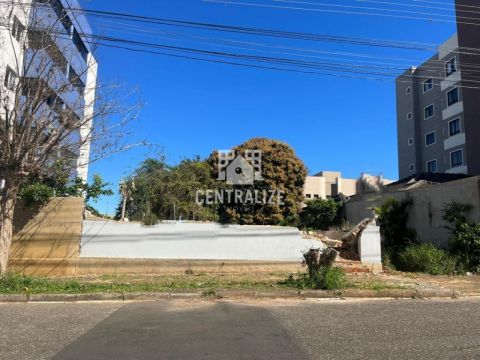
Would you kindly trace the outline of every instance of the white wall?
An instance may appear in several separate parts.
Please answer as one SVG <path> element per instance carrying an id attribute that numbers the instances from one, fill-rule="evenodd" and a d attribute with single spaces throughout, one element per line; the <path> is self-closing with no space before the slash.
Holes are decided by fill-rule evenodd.
<path id="1" fill-rule="evenodd" d="M 122 258 L 176 259 L 229 260 L 248 260 L 301 261 L 303 253 L 312 248 L 318 248 L 322 246 L 319 242 L 302 238 L 297 228 L 261 226 L 248 226 L 188 223 L 161 224 L 154 227 L 145 227 L 137 223 L 127 223 L 84 221 L 80 257 Z"/>

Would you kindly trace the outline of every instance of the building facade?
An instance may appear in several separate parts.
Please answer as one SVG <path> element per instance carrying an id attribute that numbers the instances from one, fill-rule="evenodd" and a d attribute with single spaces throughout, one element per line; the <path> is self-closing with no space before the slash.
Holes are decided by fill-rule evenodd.
<path id="1" fill-rule="evenodd" d="M 77 0 L 17 0 L 1 2 L 0 9 L 0 75 L 2 90 L 6 94 L 21 79 L 46 87 L 51 95 L 46 97 L 44 107 L 50 111 L 58 113 L 67 111 L 82 125 L 77 134 L 79 146 L 75 154 L 69 154 L 69 159 L 74 163 L 72 177 L 79 177 L 86 181 L 88 176 L 92 123 L 96 95 L 97 73 L 97 64 L 85 34 L 91 34 L 91 30 L 84 15 L 78 11 L 80 7 Z M 48 69 L 48 79 L 46 74 Z"/>
<path id="2" fill-rule="evenodd" d="M 457 0 L 457 24 L 458 32 L 442 45 L 434 56 L 418 67 L 412 67 L 397 78 L 396 85 L 398 152 L 399 175 L 401 179 L 421 173 L 443 173 L 480 175 L 480 116 L 480 97 L 479 84 L 480 76 L 475 64 L 480 64 L 480 20 L 475 25 L 475 20 L 465 23 L 463 14 L 475 1 Z M 472 16 L 480 18 L 480 11 Z"/>
<path id="3" fill-rule="evenodd" d="M 374 176 L 366 174 L 362 174 L 358 179 L 345 179 L 340 172 L 323 171 L 313 176 L 308 176 L 305 181 L 304 190 L 304 196 L 306 201 L 320 199 L 334 198 L 341 195 L 348 197 L 362 193 L 371 192 L 377 192 L 381 191 L 383 187 L 393 182 L 385 179 L 381 176 Z"/>

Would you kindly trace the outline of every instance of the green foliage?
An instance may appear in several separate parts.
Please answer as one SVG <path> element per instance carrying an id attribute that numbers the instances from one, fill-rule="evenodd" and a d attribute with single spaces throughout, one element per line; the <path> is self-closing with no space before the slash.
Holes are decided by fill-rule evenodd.
<path id="1" fill-rule="evenodd" d="M 98 200 L 102 196 L 110 196 L 114 194 L 112 190 L 107 187 L 111 184 L 104 182 L 101 176 L 97 174 L 93 174 L 92 184 L 84 183 L 82 189 L 85 194 L 85 201 L 88 202 L 92 200 L 94 201 Z M 78 178 L 77 181 L 78 183 Z"/>
<path id="2" fill-rule="evenodd" d="M 154 214 L 152 213 L 150 213 L 146 215 L 143 220 L 144 225 L 148 226 L 152 226 L 156 225 L 158 221 L 158 217 Z"/>
<path id="3" fill-rule="evenodd" d="M 320 270 L 316 280 L 317 288 L 327 290 L 337 290 L 345 288 L 347 283 L 346 281 L 346 277 L 345 273 L 342 268 L 336 267 L 322 267 Z"/>
<path id="4" fill-rule="evenodd" d="M 96 201 L 101 196 L 106 196 L 113 195 L 112 189 L 108 189 L 109 184 L 104 182 L 101 176 L 97 174 L 94 174 L 92 184 L 84 183 L 82 179 L 76 178 L 71 183 L 68 176 L 58 165 L 52 168 L 53 173 L 48 177 L 44 177 L 34 176 L 21 186 L 19 193 L 19 197 L 29 206 L 35 204 L 44 204 L 52 197 L 56 196 L 65 197 L 81 197 L 85 195 L 85 202 Z"/>
<path id="5" fill-rule="evenodd" d="M 428 273 L 434 275 L 439 275 L 444 274 L 448 275 L 456 273 L 456 259 L 448 254 L 447 252 L 437 249 L 433 244 L 421 244 L 419 245 L 414 245 L 407 247 L 404 251 L 399 254 L 396 266 L 398 270 L 410 272 L 419 272 Z"/>
<path id="6" fill-rule="evenodd" d="M 255 225 L 273 225 L 298 223 L 298 205 L 304 200 L 303 193 L 304 184 L 307 173 L 305 165 L 297 156 L 294 151 L 289 145 L 279 141 L 263 138 L 253 138 L 233 149 L 240 152 L 247 150 L 262 150 L 262 171 L 263 181 L 257 181 L 253 186 L 242 186 L 242 189 L 254 191 L 259 190 L 284 191 L 284 205 L 273 204 L 269 205 L 259 204 L 227 204 L 218 207 L 219 221 L 223 223 L 233 223 Z M 213 179 L 218 178 L 218 153 L 214 152 L 208 159 Z M 220 186 L 217 181 L 215 187 Z"/>
<path id="7" fill-rule="evenodd" d="M 480 272 L 480 224 L 468 224 L 467 221 L 466 215 L 473 207 L 468 204 L 463 204 L 455 202 L 452 202 L 445 205 L 443 219 L 450 225 L 445 227 L 451 231 L 451 236 L 448 248 L 451 254 L 457 257 L 458 261 L 460 267 L 467 271 L 476 272 Z"/>
<path id="8" fill-rule="evenodd" d="M 386 201 L 380 208 L 375 209 L 378 216 L 378 222 L 380 225 L 382 234 L 385 238 L 385 242 L 384 246 L 391 249 L 397 253 L 401 252 L 403 250 L 409 245 L 416 243 L 416 231 L 407 227 L 408 217 L 409 217 L 408 210 L 413 205 L 413 201 L 410 199 L 399 202 L 398 200 L 391 198 Z"/>
<path id="9" fill-rule="evenodd" d="M 464 223 L 459 226 L 454 233 L 450 241 L 449 248 L 450 252 L 458 257 L 460 263 L 467 271 L 476 272 L 480 272 L 480 224 L 468 224 Z"/>
<path id="10" fill-rule="evenodd" d="M 342 222 L 341 219 L 342 204 L 331 199 L 324 200 L 322 199 L 317 199 L 308 202 L 307 207 L 302 214 L 302 225 L 307 228 L 319 230 L 328 230 L 335 226 L 340 226 Z"/>
<path id="11" fill-rule="evenodd" d="M 446 228 L 453 232 L 454 232 L 464 224 L 467 223 L 466 214 L 473 208 L 472 205 L 467 204 L 463 204 L 452 201 L 452 202 L 448 203 L 443 210 L 443 220 L 451 225 Z"/>
<path id="12" fill-rule="evenodd" d="M 168 166 L 164 158 L 154 159 L 146 159 L 125 182 L 128 186 L 129 192 L 126 207 L 126 217 L 132 220 L 144 221 L 146 216 L 152 213 L 160 220 L 180 219 L 205 220 L 211 220 L 215 219 L 214 209 L 200 206 L 196 203 L 196 190 L 213 188 L 215 182 L 211 175 L 209 165 L 204 161 L 197 157 L 193 159 L 186 159 L 176 166 Z M 117 209 L 116 219 L 120 219 L 122 202 Z"/>
<path id="13" fill-rule="evenodd" d="M 289 275 L 289 278 L 279 284 L 285 286 L 300 289 L 310 289 L 333 290 L 339 290 L 347 287 L 347 282 L 346 275 L 343 269 L 338 267 L 331 267 L 323 266 L 310 277 L 307 273 L 300 273 L 296 278 L 293 274 Z"/>
<path id="14" fill-rule="evenodd" d="M 26 184 L 20 188 L 19 194 L 19 198 L 21 198 L 27 206 L 35 204 L 43 204 L 47 202 L 50 198 L 54 196 L 55 192 L 51 187 L 45 184 L 37 182 Z"/>

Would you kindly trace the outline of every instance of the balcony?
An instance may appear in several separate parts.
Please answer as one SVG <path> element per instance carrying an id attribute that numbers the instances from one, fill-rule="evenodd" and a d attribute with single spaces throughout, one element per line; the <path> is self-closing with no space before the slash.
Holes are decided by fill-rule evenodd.
<path id="1" fill-rule="evenodd" d="M 45 50 L 36 50 L 28 49 L 25 54 L 25 61 L 28 67 L 25 71 L 25 77 L 39 79 L 55 93 L 80 119 L 84 119 L 85 109 L 85 101 L 83 97 L 73 86 L 67 76 L 52 58 L 50 54 Z"/>
<path id="2" fill-rule="evenodd" d="M 441 87 L 441 91 L 444 91 L 448 88 L 452 86 L 454 86 L 461 81 L 461 72 L 459 71 L 457 71 L 446 78 L 445 80 L 441 81 L 440 85 Z"/>
<path id="3" fill-rule="evenodd" d="M 33 31 L 44 32 L 55 35 L 51 37 L 56 46 L 62 53 L 69 63 L 75 70 L 76 73 L 82 75 L 82 81 L 86 83 L 86 73 L 89 65 L 85 59 L 85 55 L 80 52 L 78 47 L 76 46 L 72 37 L 75 34 L 78 43 L 78 33 L 72 28 L 71 33 L 67 32 L 50 5 L 44 5 L 38 7 L 36 11 L 36 16 L 32 23 Z M 84 46 L 84 47 L 88 54 L 88 49 Z"/>
<path id="4" fill-rule="evenodd" d="M 466 140 L 465 133 L 461 133 L 450 137 L 444 141 L 444 150 L 447 150 L 457 147 L 466 143 Z"/>
<path id="5" fill-rule="evenodd" d="M 463 102 L 458 102 L 448 107 L 444 110 L 443 109 L 442 116 L 443 120 L 445 120 L 462 113 L 464 111 Z"/>

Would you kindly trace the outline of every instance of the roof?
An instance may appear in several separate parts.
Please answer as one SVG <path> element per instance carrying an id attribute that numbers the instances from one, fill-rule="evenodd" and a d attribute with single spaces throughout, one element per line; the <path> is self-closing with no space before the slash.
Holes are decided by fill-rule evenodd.
<path id="1" fill-rule="evenodd" d="M 422 181 L 430 183 L 444 183 L 463 179 L 471 177 L 467 175 L 461 174 L 435 173 L 423 173 L 421 174 L 413 175 L 409 177 L 405 178 L 393 183 L 387 185 L 387 187 L 391 187 L 399 185 L 413 183 L 417 182 Z"/>

